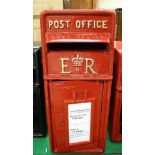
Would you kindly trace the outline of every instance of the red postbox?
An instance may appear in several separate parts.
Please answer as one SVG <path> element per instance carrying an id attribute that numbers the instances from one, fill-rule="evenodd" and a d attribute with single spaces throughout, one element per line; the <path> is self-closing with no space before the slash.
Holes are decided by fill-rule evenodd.
<path id="1" fill-rule="evenodd" d="M 114 44 L 115 24 L 115 14 L 113 11 L 75 10 L 51 11 L 46 10 L 41 13 L 41 28 L 42 50 L 44 81 L 46 104 L 46 109 L 51 151 L 58 152 L 101 152 L 105 149 L 106 133 L 108 120 L 110 96 L 113 71 Z"/>
<path id="2" fill-rule="evenodd" d="M 113 83 L 112 89 L 111 102 L 111 108 L 110 129 L 110 134 L 111 140 L 117 142 L 121 142 L 122 140 L 122 41 L 115 41 L 114 60 L 114 66 Z"/>

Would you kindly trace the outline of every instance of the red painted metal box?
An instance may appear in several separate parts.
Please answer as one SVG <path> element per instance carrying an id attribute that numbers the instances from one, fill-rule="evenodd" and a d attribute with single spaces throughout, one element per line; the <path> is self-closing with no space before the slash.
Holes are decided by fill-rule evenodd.
<path id="1" fill-rule="evenodd" d="M 41 30 L 43 67 L 44 75 L 44 80 L 46 103 L 46 109 L 51 151 L 58 152 L 101 152 L 105 149 L 106 133 L 109 110 L 113 68 L 115 23 L 115 14 L 113 11 L 73 10 L 66 10 L 62 11 L 43 11 L 41 14 Z"/>
<path id="2" fill-rule="evenodd" d="M 122 41 L 117 41 L 115 42 L 114 59 L 114 71 L 113 78 L 114 76 L 112 89 L 111 102 L 111 108 L 110 129 L 110 136 L 112 141 L 121 142 L 122 140 Z"/>

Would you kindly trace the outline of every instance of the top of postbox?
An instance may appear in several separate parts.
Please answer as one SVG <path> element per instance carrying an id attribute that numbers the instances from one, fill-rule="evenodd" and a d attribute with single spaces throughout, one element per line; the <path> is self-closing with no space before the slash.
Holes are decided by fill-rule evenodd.
<path id="1" fill-rule="evenodd" d="M 91 10 L 46 10 L 41 13 L 41 33 L 43 60 L 44 79 L 73 79 L 71 80 L 82 79 L 95 80 L 112 79 L 112 73 L 114 46 L 115 24 L 115 11 Z"/>
<path id="2" fill-rule="evenodd" d="M 41 20 L 42 34 L 45 39 L 46 43 L 55 42 L 62 40 L 62 42 L 68 41 L 73 42 L 77 42 L 82 39 L 85 42 L 109 42 L 109 38 L 111 37 L 113 38 L 114 37 L 115 21 L 115 12 L 113 11 L 93 10 L 46 10 L 41 13 Z M 100 32 L 100 35 L 91 35 L 94 34 L 99 34 Z M 102 36 L 102 33 L 104 33 L 104 36 Z M 55 34 L 57 35 L 52 35 Z"/>

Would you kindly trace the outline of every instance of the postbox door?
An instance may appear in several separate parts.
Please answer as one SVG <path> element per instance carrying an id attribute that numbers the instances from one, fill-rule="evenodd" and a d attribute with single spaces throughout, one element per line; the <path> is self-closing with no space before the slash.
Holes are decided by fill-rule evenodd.
<path id="1" fill-rule="evenodd" d="M 98 145 L 99 141 L 99 136 L 101 109 L 102 92 L 103 86 L 103 81 L 51 81 L 50 84 L 50 93 L 52 117 L 54 138 L 55 152 L 61 151 L 62 152 L 73 151 L 78 150 L 78 151 L 86 149 L 99 149 Z"/>

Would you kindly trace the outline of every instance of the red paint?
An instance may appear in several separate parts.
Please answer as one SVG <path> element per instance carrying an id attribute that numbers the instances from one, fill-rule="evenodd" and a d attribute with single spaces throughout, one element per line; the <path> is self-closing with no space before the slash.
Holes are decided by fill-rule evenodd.
<path id="1" fill-rule="evenodd" d="M 115 13 L 112 11 L 86 10 L 64 10 L 62 11 L 43 11 L 41 14 L 41 28 L 42 50 L 43 65 L 46 106 L 46 110 L 51 151 L 58 152 L 100 152 L 104 151 L 105 147 L 107 125 L 108 121 L 109 107 L 113 68 L 114 47 Z M 91 102 L 91 111 L 90 136 L 90 140 L 81 142 L 69 143 L 68 113 L 68 105 L 71 104 L 83 103 L 86 102 Z M 98 23 L 98 28 L 94 29 L 95 25 L 91 25 L 88 29 L 88 23 L 86 23 L 89 19 L 97 23 Z M 75 27 L 77 21 L 84 21 L 84 27 L 76 28 Z M 74 66 L 78 64 L 80 66 Z M 102 23 L 102 29 L 101 26 L 101 21 Z"/>
<path id="2" fill-rule="evenodd" d="M 111 124 L 111 128 L 110 136 L 112 141 L 114 141 L 118 142 L 122 141 L 122 41 L 116 41 L 115 44 L 114 61 L 114 75 L 112 91 L 111 103 L 112 107 Z"/>

